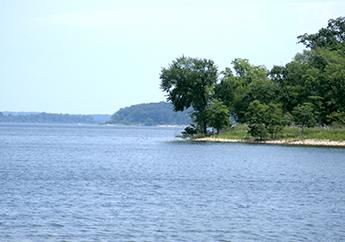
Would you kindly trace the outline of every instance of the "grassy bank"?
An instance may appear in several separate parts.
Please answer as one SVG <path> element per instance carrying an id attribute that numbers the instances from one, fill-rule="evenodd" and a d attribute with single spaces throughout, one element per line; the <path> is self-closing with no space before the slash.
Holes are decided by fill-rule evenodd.
<path id="1" fill-rule="evenodd" d="M 295 127 L 285 127 L 283 130 L 281 135 L 278 140 L 284 139 L 293 140 L 303 140 L 307 139 L 314 140 L 320 140 L 341 141 L 345 141 L 345 128 L 305 128 L 303 137 L 299 128 Z M 238 125 L 230 129 L 225 130 L 217 135 L 212 135 L 211 138 L 228 139 L 255 140 L 247 132 L 247 125 Z"/>

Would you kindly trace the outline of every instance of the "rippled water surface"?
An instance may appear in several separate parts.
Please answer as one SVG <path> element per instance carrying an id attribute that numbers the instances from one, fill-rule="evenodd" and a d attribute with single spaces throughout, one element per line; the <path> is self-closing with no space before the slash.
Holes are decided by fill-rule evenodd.
<path id="1" fill-rule="evenodd" d="M 345 149 L 275 146 L 268 145 L 195 143 L 178 141 L 175 137 L 181 130 L 168 128 L 87 126 L 53 125 L 28 125 L 0 124 L 0 241 L 214 241 L 341 241 L 345 239 Z"/>

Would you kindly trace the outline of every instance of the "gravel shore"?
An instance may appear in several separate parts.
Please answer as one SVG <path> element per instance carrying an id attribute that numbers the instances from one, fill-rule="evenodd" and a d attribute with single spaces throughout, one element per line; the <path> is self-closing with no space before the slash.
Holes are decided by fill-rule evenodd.
<path id="1" fill-rule="evenodd" d="M 203 138 L 198 138 L 194 139 L 194 141 L 207 142 L 217 142 L 238 143 L 248 143 L 261 144 L 259 143 L 266 144 L 272 144 L 293 145 L 314 146 L 321 146 L 340 147 L 344 147 L 345 149 L 345 141 L 341 141 L 321 140 L 310 139 L 298 140 L 273 140 L 259 141 L 240 139 L 229 139 L 219 138 L 209 137 L 205 137 Z"/>

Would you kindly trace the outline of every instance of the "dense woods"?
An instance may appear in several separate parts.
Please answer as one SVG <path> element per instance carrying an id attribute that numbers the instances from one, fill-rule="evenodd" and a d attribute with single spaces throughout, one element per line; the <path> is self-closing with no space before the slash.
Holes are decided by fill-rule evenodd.
<path id="1" fill-rule="evenodd" d="M 210 128 L 218 132 L 231 124 L 243 123 L 248 125 L 248 132 L 257 139 L 275 138 L 279 136 L 283 127 L 287 125 L 301 127 L 302 134 L 305 127 L 324 126 L 340 126 L 345 125 L 345 17 L 328 20 L 328 25 L 314 34 L 304 34 L 298 37 L 298 42 L 305 45 L 305 50 L 301 53 L 296 54 L 292 61 L 283 66 L 273 66 L 271 70 L 262 65 L 252 65 L 248 59 L 235 58 L 231 63 L 231 67 L 219 72 L 213 60 L 187 57 L 183 56 L 175 60 L 167 67 L 162 69 L 160 76 L 161 82 L 161 89 L 166 92 L 168 101 L 172 102 L 175 111 L 183 111 L 191 107 L 193 108 L 192 123 L 184 132 L 191 134 L 200 133 L 206 134 Z"/>

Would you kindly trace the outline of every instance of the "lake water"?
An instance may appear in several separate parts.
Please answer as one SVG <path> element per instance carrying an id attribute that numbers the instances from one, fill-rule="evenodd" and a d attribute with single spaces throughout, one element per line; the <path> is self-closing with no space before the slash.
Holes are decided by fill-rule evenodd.
<path id="1" fill-rule="evenodd" d="M 207 143 L 195 143 L 180 141 L 175 137 L 181 130 L 170 128 L 54 125 L 0 124 L 0 241 L 345 241 L 345 149 L 277 146 L 269 145 Z"/>

